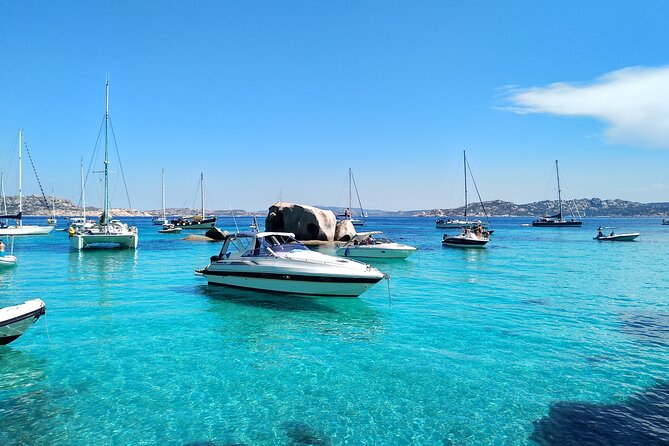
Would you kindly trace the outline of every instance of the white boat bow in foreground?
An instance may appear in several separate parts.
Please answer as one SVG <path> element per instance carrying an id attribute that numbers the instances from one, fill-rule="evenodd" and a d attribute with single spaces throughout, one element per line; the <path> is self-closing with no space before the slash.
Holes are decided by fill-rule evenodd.
<path id="1" fill-rule="evenodd" d="M 22 304 L 3 308 L 0 308 L 0 345 L 5 345 L 13 341 L 23 334 L 24 332 L 46 312 L 46 307 L 44 302 L 40 299 L 28 300 Z"/>

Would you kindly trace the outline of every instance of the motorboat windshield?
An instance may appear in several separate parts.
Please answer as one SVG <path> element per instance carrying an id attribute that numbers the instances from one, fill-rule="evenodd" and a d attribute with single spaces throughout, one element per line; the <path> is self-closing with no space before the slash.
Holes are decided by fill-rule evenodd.
<path id="1" fill-rule="evenodd" d="M 220 254 L 219 258 L 242 257 L 258 257 L 275 256 L 302 251 L 310 251 L 307 247 L 295 239 L 292 234 L 284 233 L 238 233 L 227 237 Z"/>

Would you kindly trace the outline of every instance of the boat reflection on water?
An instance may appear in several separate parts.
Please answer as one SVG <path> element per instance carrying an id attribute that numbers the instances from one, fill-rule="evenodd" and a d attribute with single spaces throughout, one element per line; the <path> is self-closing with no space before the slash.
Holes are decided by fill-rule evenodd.
<path id="1" fill-rule="evenodd" d="M 379 312 L 373 306 L 361 299 L 335 299 L 324 297 L 307 297 L 280 293 L 243 290 L 232 288 L 201 285 L 197 287 L 197 292 L 208 298 L 211 304 L 210 311 L 229 321 L 229 325 L 234 325 L 239 332 L 235 336 L 251 335 L 257 338 L 272 338 L 287 330 L 295 330 L 313 332 L 351 339 L 368 339 L 384 331 L 384 327 Z"/>
<path id="2" fill-rule="evenodd" d="M 68 264 L 70 274 L 74 280 L 78 280 L 87 281 L 96 280 L 106 287 L 106 281 L 122 275 L 124 277 L 137 275 L 138 251 L 118 248 L 110 248 L 106 249 L 98 249 L 94 251 L 69 251 L 70 260 Z"/>

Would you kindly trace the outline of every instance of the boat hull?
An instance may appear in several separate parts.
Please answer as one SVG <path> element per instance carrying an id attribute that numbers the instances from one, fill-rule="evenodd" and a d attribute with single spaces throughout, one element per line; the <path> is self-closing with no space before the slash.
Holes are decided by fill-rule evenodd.
<path id="1" fill-rule="evenodd" d="M 0 228 L 0 236 L 15 236 L 38 235 L 46 235 L 50 233 L 54 228 L 54 226 L 41 226 L 26 225 L 22 226 L 13 226 L 2 228 Z"/>
<path id="2" fill-rule="evenodd" d="M 9 267 L 16 266 L 17 262 L 17 260 L 16 256 L 7 254 L 8 255 L 0 256 L 0 267 Z"/>
<path id="3" fill-rule="evenodd" d="M 35 299 L 26 302 L 20 305 L 13 306 L 0 309 L 0 345 L 5 345 L 15 340 L 19 337 L 35 322 L 46 312 L 45 303 L 39 299 Z"/>
<path id="4" fill-rule="evenodd" d="M 580 221 L 535 221 L 531 223 L 533 227 L 581 227 L 583 223 Z"/>
<path id="5" fill-rule="evenodd" d="M 216 218 L 209 218 L 197 222 L 187 221 L 189 220 L 184 221 L 174 220 L 173 219 L 171 223 L 175 225 L 176 227 L 181 228 L 185 230 L 193 230 L 210 229 L 215 227 Z"/>
<path id="6" fill-rule="evenodd" d="M 475 221 L 444 220 L 436 220 L 435 222 L 436 228 L 441 229 L 462 229 L 468 227 L 472 229 L 480 224 L 484 228 L 488 228 L 489 224 L 487 222 Z"/>
<path id="7" fill-rule="evenodd" d="M 178 228 L 162 229 L 158 230 L 159 233 L 168 234 L 178 234 L 182 232 L 182 228 Z"/>
<path id="8" fill-rule="evenodd" d="M 628 234 L 622 234 L 610 236 L 598 237 L 594 237 L 595 240 L 602 241 L 634 241 L 641 234 L 637 233 L 632 233 Z"/>
<path id="9" fill-rule="evenodd" d="M 477 239 L 466 237 L 453 236 L 455 237 L 444 237 L 442 240 L 442 245 L 447 246 L 463 248 L 484 248 L 489 241 L 488 239 Z"/>
<path id="10" fill-rule="evenodd" d="M 344 257 L 359 258 L 386 259 L 404 259 L 415 252 L 416 248 L 404 245 L 397 244 L 394 246 L 388 246 L 386 247 L 378 245 L 365 246 L 363 245 L 348 246 L 340 248 L 336 251 L 336 255 Z"/>
<path id="11" fill-rule="evenodd" d="M 379 271 L 366 265 L 348 260 L 339 260 L 341 266 L 337 265 L 316 264 L 312 261 L 276 260 L 263 261 L 257 258 L 253 260 L 242 260 L 220 261 L 214 262 L 202 271 L 202 275 L 206 277 L 210 285 L 219 285 L 264 291 L 315 296 L 357 297 L 385 277 Z"/>
<path id="12" fill-rule="evenodd" d="M 134 233 L 132 234 L 75 234 L 70 237 L 70 248 L 76 250 L 112 247 L 116 247 L 128 249 L 136 249 L 138 245 L 138 234 Z"/>

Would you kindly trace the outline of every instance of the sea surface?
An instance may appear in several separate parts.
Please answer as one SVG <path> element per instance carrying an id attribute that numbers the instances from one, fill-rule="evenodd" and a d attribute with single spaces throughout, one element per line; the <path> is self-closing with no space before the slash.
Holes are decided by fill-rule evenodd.
<path id="1" fill-rule="evenodd" d="M 583 228 L 534 228 L 520 226 L 532 219 L 503 218 L 491 220 L 495 232 L 486 250 L 441 247 L 440 239 L 448 230 L 436 230 L 431 218 L 369 218 L 365 229 L 381 230 L 394 239 L 417 246 L 420 251 L 406 260 L 374 263 L 390 277 L 356 299 L 303 298 L 210 287 L 192 272 L 220 250 L 220 243 L 184 241 L 182 235 L 159 234 L 149 219 L 125 219 L 140 226 L 139 250 L 70 251 L 66 232 L 16 239 L 15 252 L 20 262 L 16 268 L 0 271 L 0 307 L 39 297 L 46 302 L 48 313 L 15 342 L 0 349 L 0 445 L 473 445 L 652 445 L 669 443 L 669 228 L 656 219 L 587 219 Z M 629 243 L 596 242 L 592 239 L 599 225 L 642 232 L 638 241 Z M 233 219 L 222 218 L 219 227 L 234 231 Z M 237 222 L 245 231 L 251 219 L 238 217 Z"/>

